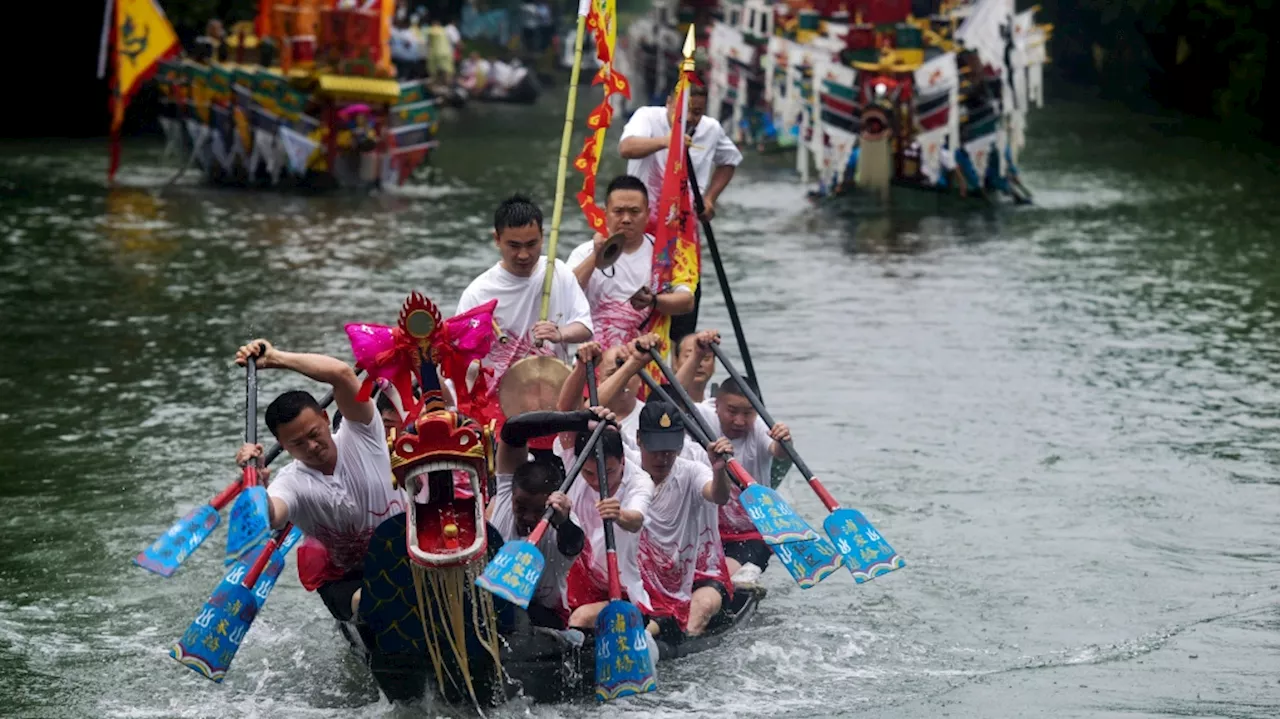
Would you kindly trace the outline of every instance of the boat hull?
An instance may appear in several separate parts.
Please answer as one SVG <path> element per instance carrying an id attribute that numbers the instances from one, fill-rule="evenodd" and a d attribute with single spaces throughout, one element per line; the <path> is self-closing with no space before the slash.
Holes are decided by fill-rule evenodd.
<path id="1" fill-rule="evenodd" d="M 405 519 L 403 515 L 386 521 L 375 531 L 365 563 L 365 584 L 360 607 L 361 625 L 339 622 L 339 631 L 365 660 L 382 693 L 392 702 L 414 702 L 433 691 L 449 703 L 470 703 L 463 691 L 438 691 L 435 668 L 430 662 L 414 592 L 412 575 L 404 543 Z M 592 632 L 563 632 L 530 625 L 526 611 L 495 597 L 501 635 L 500 654 L 503 672 L 502 680 L 484 679 L 492 676 L 491 658 L 468 637 L 468 658 L 478 702 L 491 706 L 518 696 L 545 704 L 594 696 L 594 643 Z M 703 636 L 672 641 L 655 640 L 661 661 L 679 658 L 718 647 L 733 628 L 751 619 L 767 592 L 762 588 L 742 588 L 734 593 L 734 601 L 714 618 Z M 444 673 L 462 686 L 460 668 L 446 654 Z M 490 547 L 495 553 L 502 541 L 490 530 Z"/>

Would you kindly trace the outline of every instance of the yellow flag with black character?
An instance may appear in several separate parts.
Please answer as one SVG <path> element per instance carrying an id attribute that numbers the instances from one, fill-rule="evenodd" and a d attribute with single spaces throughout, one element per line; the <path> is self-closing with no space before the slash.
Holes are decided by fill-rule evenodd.
<path id="1" fill-rule="evenodd" d="M 109 38 L 112 59 L 110 104 L 111 118 L 111 144 L 108 179 L 112 179 L 119 165 L 119 135 L 127 105 L 140 86 L 154 74 L 160 60 L 176 53 L 179 49 L 179 42 L 176 34 L 160 6 L 153 0 L 108 0 L 113 6 L 107 16 L 110 25 Z"/>

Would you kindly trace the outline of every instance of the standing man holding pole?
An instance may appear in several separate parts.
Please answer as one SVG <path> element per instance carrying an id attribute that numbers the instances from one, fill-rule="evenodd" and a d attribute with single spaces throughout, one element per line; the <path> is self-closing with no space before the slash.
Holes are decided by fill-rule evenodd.
<path id="1" fill-rule="evenodd" d="M 707 222 L 714 217 L 719 196 L 728 185 L 743 157 L 736 145 L 730 140 L 719 122 L 706 116 L 707 91 L 703 84 L 689 83 L 686 122 L 686 145 L 691 168 L 698 187 L 706 190 L 702 192 L 703 206 L 700 218 Z M 627 173 L 644 180 L 649 192 L 650 223 L 647 232 L 656 233 L 657 213 L 675 113 L 676 91 L 669 94 L 666 107 L 653 106 L 641 108 L 635 112 L 624 128 L 619 145 L 620 156 L 628 160 Z M 696 328 L 701 289 L 700 284 L 695 293 L 695 307 L 693 312 L 673 317 L 670 332 L 671 342 L 676 343 Z"/>

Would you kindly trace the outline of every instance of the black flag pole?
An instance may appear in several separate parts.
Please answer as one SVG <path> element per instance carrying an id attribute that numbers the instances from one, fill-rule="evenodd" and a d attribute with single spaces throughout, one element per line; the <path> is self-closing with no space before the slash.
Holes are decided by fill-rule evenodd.
<path id="1" fill-rule="evenodd" d="M 760 394 L 758 382 L 740 320 L 710 222 L 704 218 L 705 205 L 697 180 L 691 155 L 686 146 L 686 160 L 689 182 L 693 195 L 696 212 L 700 220 L 714 264 L 718 281 L 721 288 L 733 328 L 748 380 L 757 394 Z M 698 308 L 695 304 L 694 315 L 696 323 Z"/>

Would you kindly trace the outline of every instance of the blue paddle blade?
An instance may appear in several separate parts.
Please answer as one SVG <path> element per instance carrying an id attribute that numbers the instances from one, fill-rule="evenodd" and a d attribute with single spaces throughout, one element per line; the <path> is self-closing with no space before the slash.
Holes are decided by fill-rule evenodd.
<path id="1" fill-rule="evenodd" d="M 839 569 L 842 563 L 841 556 L 827 539 L 820 538 L 809 542 L 795 542 L 779 545 L 770 545 L 770 548 L 778 559 L 787 569 L 801 589 L 808 589 L 816 585 Z"/>
<path id="2" fill-rule="evenodd" d="M 540 551 L 531 542 L 521 539 L 505 543 L 494 558 L 487 565 L 483 574 L 474 581 L 477 586 L 522 608 L 527 609 L 544 569 L 545 561 Z"/>
<path id="3" fill-rule="evenodd" d="M 753 484 L 745 489 L 740 496 L 741 504 L 765 542 L 772 545 L 814 540 L 820 537 L 789 505 L 776 491 L 758 484 Z"/>
<path id="4" fill-rule="evenodd" d="M 235 562 L 185 633 L 171 648 L 170 655 L 179 662 L 214 682 L 221 683 L 245 636 L 261 609 L 284 567 L 286 554 L 302 537 L 301 531 L 294 527 L 278 549 L 273 554 L 268 565 L 259 577 L 252 590 L 240 584 L 266 545 L 255 548 L 240 561 Z"/>
<path id="5" fill-rule="evenodd" d="M 864 583 L 878 576 L 905 566 L 905 562 L 861 513 L 852 509 L 842 508 L 834 511 L 824 521 L 824 529 L 842 556 L 858 584 Z"/>
<path id="6" fill-rule="evenodd" d="M 148 547 L 134 558 L 134 563 L 147 570 L 165 577 L 172 576 L 185 560 L 189 556 L 197 549 L 219 524 L 221 515 L 211 505 L 207 504 L 191 510 L 188 514 L 177 521 Z"/>
<path id="7" fill-rule="evenodd" d="M 626 696 L 654 691 L 658 687 L 649 648 L 649 637 L 642 614 L 633 604 L 620 600 L 612 600 L 602 609 L 596 620 L 596 698 L 600 703 Z"/>
<path id="8" fill-rule="evenodd" d="M 243 489 L 233 505 L 230 513 L 227 540 L 227 553 L 225 564 L 230 565 L 239 559 L 248 551 L 260 545 L 268 539 L 271 533 L 269 514 L 269 501 L 266 489 L 259 486 Z"/>

